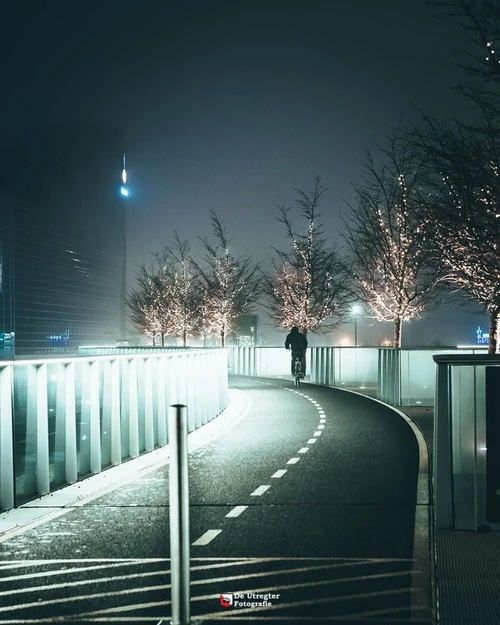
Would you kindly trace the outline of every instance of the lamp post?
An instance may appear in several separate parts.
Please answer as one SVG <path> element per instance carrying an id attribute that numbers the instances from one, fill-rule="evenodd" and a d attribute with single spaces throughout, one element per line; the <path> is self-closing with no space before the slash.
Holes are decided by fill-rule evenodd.
<path id="1" fill-rule="evenodd" d="M 358 346 L 357 325 L 357 319 L 359 314 L 361 314 L 362 310 L 360 304 L 356 304 L 351 307 L 351 312 L 354 317 L 354 344 L 356 348 Z"/>

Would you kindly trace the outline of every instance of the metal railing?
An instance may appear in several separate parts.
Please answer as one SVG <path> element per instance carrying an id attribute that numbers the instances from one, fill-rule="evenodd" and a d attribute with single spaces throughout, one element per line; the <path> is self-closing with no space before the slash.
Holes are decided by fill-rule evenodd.
<path id="1" fill-rule="evenodd" d="M 228 398 L 227 359 L 225 350 L 192 350 L 147 352 L 71 358 L 30 360 L 0 363 L 0 509 L 6 510 L 44 494 L 168 443 L 167 409 L 173 404 L 189 405 L 188 430 L 192 431 L 216 416 L 226 407 Z"/>
<path id="2" fill-rule="evenodd" d="M 432 349 L 401 349 L 366 347 L 312 347 L 307 350 L 307 372 L 312 383 L 363 390 L 371 389 L 378 399 L 395 406 L 410 406 L 415 405 L 430 406 L 434 405 L 435 381 L 435 366 L 432 355 L 455 353 L 473 354 L 472 350 Z M 229 371 L 233 374 L 263 376 L 286 376 L 290 374 L 290 354 L 282 347 L 229 347 Z M 478 349 L 481 353 L 486 350 Z"/>

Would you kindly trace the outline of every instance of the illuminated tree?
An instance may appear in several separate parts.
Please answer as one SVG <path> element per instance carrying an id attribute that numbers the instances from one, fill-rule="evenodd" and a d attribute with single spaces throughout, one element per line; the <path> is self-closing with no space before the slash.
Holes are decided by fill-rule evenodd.
<path id="1" fill-rule="evenodd" d="M 126 303 L 131 321 L 139 332 L 151 338 L 154 346 L 159 335 L 161 338 L 161 344 L 164 345 L 165 330 L 164 315 L 164 300 L 161 283 L 158 277 L 158 272 L 153 266 L 149 267 L 142 265 L 137 272 L 137 287 L 128 294 L 126 298 Z"/>
<path id="2" fill-rule="evenodd" d="M 251 311 L 254 304 L 259 290 L 258 265 L 253 263 L 249 257 L 243 256 L 236 258 L 231 254 L 230 245 L 226 230 L 222 225 L 216 213 L 211 212 L 211 221 L 216 244 L 211 243 L 205 238 L 200 238 L 206 253 L 204 264 L 196 264 L 199 275 L 202 298 L 200 309 L 203 326 L 202 331 L 204 336 L 216 335 L 224 348 L 227 336 L 233 331 L 235 322 L 237 318 Z"/>
<path id="3" fill-rule="evenodd" d="M 498 351 L 497 325 L 500 314 L 500 182 L 499 176 L 500 158 L 500 127 L 494 124 L 472 128 L 456 124 L 453 128 L 444 128 L 428 119 L 427 134 L 423 137 L 427 162 L 432 169 L 432 192 L 428 198 L 428 219 L 433 228 L 433 243 L 444 271 L 444 279 L 449 286 L 463 293 L 472 301 L 478 303 L 489 316 L 489 353 Z"/>
<path id="4" fill-rule="evenodd" d="M 411 140 L 397 131 L 388 137 L 386 145 L 380 150 L 384 165 L 377 166 L 372 155 L 368 152 L 362 183 L 354 187 L 357 201 L 345 223 L 350 266 L 359 297 L 369 308 L 368 317 L 384 322 L 392 322 L 394 326 L 393 346 L 400 348 L 403 322 L 418 318 L 435 303 L 440 275 L 436 265 L 431 263 L 428 243 L 429 223 L 421 211 L 422 194 L 420 185 L 421 162 L 411 144 Z"/>
<path id="5" fill-rule="evenodd" d="M 166 336 L 180 338 L 185 347 L 187 343 L 187 338 L 193 335 L 199 326 L 200 304 L 199 287 L 194 263 L 189 259 L 189 243 L 180 240 L 176 234 L 173 245 L 154 255 L 154 261 L 150 266 L 142 265 L 137 274 L 137 286 L 126 298 L 130 318 L 138 330 L 152 339 L 155 346 L 157 337 L 161 336 L 161 345 L 164 346 Z"/>
<path id="6" fill-rule="evenodd" d="M 190 248 L 188 241 L 181 241 L 176 233 L 173 246 L 164 249 L 161 253 L 156 255 L 156 262 L 158 269 L 158 280 L 162 294 L 164 321 L 167 335 L 180 338 L 184 347 L 187 343 L 187 339 L 197 332 L 200 321 L 200 312 L 201 300 L 196 267 L 189 254 Z"/>
<path id="7" fill-rule="evenodd" d="M 348 286 L 348 277 L 334 247 L 329 247 L 318 220 L 320 216 L 319 211 L 322 196 L 326 189 L 322 186 L 320 178 L 316 177 L 312 191 L 306 192 L 297 189 L 298 196 L 295 203 L 301 217 L 306 220 L 305 234 L 301 234 L 296 231 L 289 216 L 290 208 L 278 207 L 280 215 L 278 220 L 284 227 L 291 248 L 286 251 L 275 250 L 279 259 L 273 263 L 273 268 L 270 274 L 265 276 L 265 289 L 269 309 L 278 327 L 284 328 L 299 327 L 303 332 L 313 331 L 317 332 L 326 331 L 340 324 L 347 317 L 350 298 Z"/>
<path id="8" fill-rule="evenodd" d="M 469 38 L 478 50 L 477 54 L 468 54 L 469 61 L 467 65 L 462 65 L 468 75 L 496 82 L 500 81 L 500 50 L 496 48 L 500 43 L 500 0 L 437 0 L 428 3 L 440 8 L 439 18 L 453 18 L 457 20 Z"/>
<path id="9" fill-rule="evenodd" d="M 489 353 L 498 351 L 498 322 L 500 315 L 500 288 L 498 284 L 500 265 L 500 189 L 498 176 L 500 163 L 500 55 L 497 46 L 500 42 L 500 0 L 443 0 L 432 3 L 441 8 L 441 16 L 458 19 L 470 41 L 476 44 L 477 53 L 469 53 L 469 65 L 463 65 L 469 82 L 459 84 L 457 90 L 470 106 L 470 122 L 457 122 L 446 128 L 427 115 L 418 145 L 429 166 L 429 180 L 431 192 L 428 204 L 428 219 L 433 221 L 435 233 L 433 239 L 448 284 L 482 306 L 489 316 Z"/>

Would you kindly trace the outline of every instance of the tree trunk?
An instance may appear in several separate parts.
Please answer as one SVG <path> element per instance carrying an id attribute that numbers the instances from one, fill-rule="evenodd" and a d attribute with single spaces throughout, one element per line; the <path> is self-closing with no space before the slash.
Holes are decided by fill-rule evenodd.
<path id="1" fill-rule="evenodd" d="M 394 347 L 400 349 L 401 345 L 402 323 L 401 318 L 396 318 L 394 321 Z"/>
<path id="2" fill-rule="evenodd" d="M 225 333 L 224 328 L 222 328 L 220 333 L 221 343 L 222 348 L 226 347 L 225 346 Z"/>
<path id="3" fill-rule="evenodd" d="M 161 346 L 164 347 L 165 345 L 165 335 L 163 332 L 161 335 Z"/>
<path id="4" fill-rule="evenodd" d="M 187 346 L 187 332 L 184 328 L 182 335 L 183 348 Z"/>
<path id="5" fill-rule="evenodd" d="M 488 354 L 495 354 L 497 351 L 497 339 L 498 325 L 500 310 L 497 309 L 490 312 L 489 325 L 489 335 L 488 350 Z"/>

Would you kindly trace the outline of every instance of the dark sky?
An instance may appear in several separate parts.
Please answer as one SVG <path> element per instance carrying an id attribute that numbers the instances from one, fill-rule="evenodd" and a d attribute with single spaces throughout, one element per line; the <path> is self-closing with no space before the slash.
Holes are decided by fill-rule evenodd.
<path id="1" fill-rule="evenodd" d="M 1 132 L 5 134 L 27 125 L 50 122 L 100 122 L 118 124 L 126 134 L 128 172 L 133 195 L 128 205 L 130 265 L 132 269 L 169 241 L 174 230 L 190 240 L 209 233 L 209 209 L 215 210 L 234 238 L 235 253 L 252 253 L 257 260 L 269 261 L 272 246 L 284 246 L 285 240 L 276 219 L 276 204 L 292 203 L 295 188 L 308 189 L 317 174 L 329 188 L 321 210 L 326 233 L 337 240 L 346 200 L 352 199 L 351 184 L 359 179 L 364 150 L 381 142 L 389 128 L 417 116 L 415 106 L 446 119 L 464 107 L 449 89 L 464 75 L 453 63 L 467 43 L 458 25 L 433 18 L 434 9 L 417 0 L 291 0 L 135 1 L 21 1 L 2 8 L 1 42 L 2 100 Z"/>

